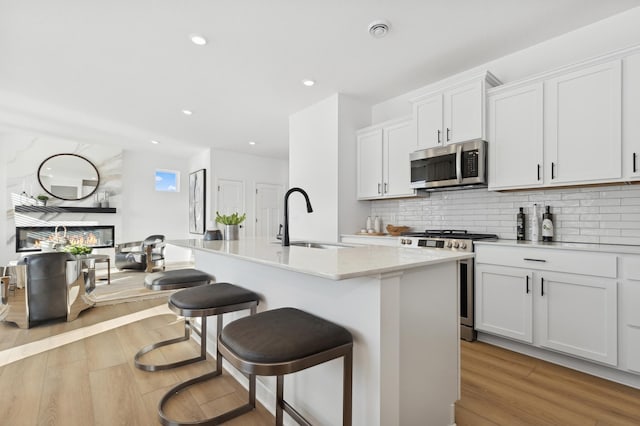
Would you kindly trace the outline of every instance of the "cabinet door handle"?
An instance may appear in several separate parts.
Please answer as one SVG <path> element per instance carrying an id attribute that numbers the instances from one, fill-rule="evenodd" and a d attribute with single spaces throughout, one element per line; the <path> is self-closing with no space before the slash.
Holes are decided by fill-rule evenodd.
<path id="1" fill-rule="evenodd" d="M 379 189 L 377 190 L 378 194 L 381 194 L 381 185 L 379 182 L 377 188 Z"/>
<path id="2" fill-rule="evenodd" d="M 540 180 L 540 176 L 541 166 L 539 163 L 537 166 L 537 178 L 538 182 Z"/>
<path id="3" fill-rule="evenodd" d="M 551 164 L 551 179 L 554 179 L 555 177 L 555 164 L 553 161 Z"/>
<path id="4" fill-rule="evenodd" d="M 633 159 L 633 173 L 636 173 L 637 171 L 637 153 L 634 152 L 632 157 Z"/>
<path id="5" fill-rule="evenodd" d="M 439 128 L 437 131 L 437 143 L 440 144 L 441 142 L 441 131 Z"/>
<path id="6" fill-rule="evenodd" d="M 529 286 L 529 277 L 527 274 L 526 279 L 526 294 L 529 294 L 530 291 Z"/>
<path id="7" fill-rule="evenodd" d="M 541 278 L 541 296 L 544 296 L 544 278 Z"/>
<path id="8" fill-rule="evenodd" d="M 384 184 L 384 189 L 383 193 L 388 193 L 388 184 L 386 181 Z"/>
<path id="9" fill-rule="evenodd" d="M 546 262 L 546 260 L 544 259 L 527 258 L 523 258 L 524 261 L 528 261 L 541 262 Z"/>
<path id="10" fill-rule="evenodd" d="M 450 129 L 448 128 L 446 128 L 446 140 L 449 141 L 450 141 Z"/>

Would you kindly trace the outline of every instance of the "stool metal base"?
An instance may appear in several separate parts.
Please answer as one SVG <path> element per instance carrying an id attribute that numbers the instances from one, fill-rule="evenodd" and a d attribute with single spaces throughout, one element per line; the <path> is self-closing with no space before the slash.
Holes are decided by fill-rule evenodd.
<path id="1" fill-rule="evenodd" d="M 175 386 L 168 391 L 160 400 L 158 406 L 158 415 L 161 424 L 165 426 L 212 426 L 221 424 L 255 409 L 256 393 L 256 376 L 253 374 L 248 375 L 249 381 L 248 403 L 229 411 L 214 417 L 197 421 L 189 422 L 179 422 L 168 418 L 164 410 L 166 404 L 170 399 L 181 391 L 191 386 L 214 378 L 222 375 L 223 370 L 222 363 L 223 358 L 220 352 L 216 350 L 216 369 L 212 372 L 190 379 Z M 222 331 L 222 320 L 221 313 L 217 320 L 217 336 L 219 337 Z M 253 302 L 245 306 L 250 308 L 250 314 L 255 315 L 257 303 Z M 202 329 L 201 342 L 207 339 L 202 337 L 206 335 L 206 325 L 203 325 Z M 203 316 L 203 324 L 206 324 L 206 320 L 205 316 Z M 227 310 L 228 313 L 233 310 Z"/>
<path id="2" fill-rule="evenodd" d="M 164 370 L 174 368 L 201 361 L 206 359 L 206 338 L 202 339 L 202 335 L 206 336 L 207 323 L 205 315 L 201 315 L 201 330 L 195 329 L 189 319 L 185 318 L 184 336 L 155 343 L 145 346 L 137 352 L 134 358 L 134 364 L 138 369 L 151 372 Z M 200 356 L 171 363 L 157 365 L 145 364 L 139 360 L 142 356 L 158 348 L 181 342 L 188 341 L 190 338 L 191 329 L 200 337 Z"/>

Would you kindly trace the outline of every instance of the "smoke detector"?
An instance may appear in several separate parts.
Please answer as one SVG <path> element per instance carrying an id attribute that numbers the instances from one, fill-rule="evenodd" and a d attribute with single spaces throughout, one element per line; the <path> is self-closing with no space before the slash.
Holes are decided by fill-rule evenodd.
<path id="1" fill-rule="evenodd" d="M 368 31 L 372 37 L 377 38 L 382 38 L 388 33 L 390 26 L 387 20 L 377 20 L 370 23 L 368 27 Z"/>

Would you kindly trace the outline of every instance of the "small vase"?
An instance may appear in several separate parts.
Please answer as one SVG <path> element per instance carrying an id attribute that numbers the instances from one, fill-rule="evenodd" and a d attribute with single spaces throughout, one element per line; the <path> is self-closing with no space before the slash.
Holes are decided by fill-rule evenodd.
<path id="1" fill-rule="evenodd" d="M 224 240 L 238 240 L 239 238 L 239 225 L 225 225 L 224 228 Z"/>

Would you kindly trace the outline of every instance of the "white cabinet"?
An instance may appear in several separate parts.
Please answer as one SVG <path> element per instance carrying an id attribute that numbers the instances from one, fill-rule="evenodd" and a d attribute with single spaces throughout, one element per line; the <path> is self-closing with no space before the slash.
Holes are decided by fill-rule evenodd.
<path id="1" fill-rule="evenodd" d="M 485 130 L 485 116 L 486 88 L 501 84 L 494 76 L 487 72 L 480 77 L 476 77 L 460 84 L 439 90 L 412 100 L 414 113 L 417 149 L 422 149 L 474 139 L 486 139 Z"/>
<path id="2" fill-rule="evenodd" d="M 618 361 L 617 354 L 617 291 L 616 270 L 617 256 L 612 254 L 530 248 L 476 245 L 476 326 L 478 330 L 610 365 L 616 366 Z M 592 259 L 599 259 L 580 270 L 579 265 L 584 265 Z"/>
<path id="3" fill-rule="evenodd" d="M 640 374 L 640 309 L 637 308 L 640 306 L 640 256 L 634 255 L 628 255 L 621 258 L 621 266 L 622 276 L 620 302 L 620 358 L 621 364 L 624 369 L 634 373 Z"/>
<path id="4" fill-rule="evenodd" d="M 542 182 L 543 148 L 543 84 L 540 82 L 529 85 L 489 95 L 488 131 L 490 143 L 489 154 L 489 180 L 488 185 L 490 190 L 533 187 L 540 186 Z"/>
<path id="5" fill-rule="evenodd" d="M 629 74 L 629 88 L 636 93 L 627 95 L 625 85 L 624 106 L 627 119 L 623 120 L 623 100 L 622 59 L 605 61 L 601 60 L 590 66 L 582 65 L 551 73 L 526 81 L 492 89 L 488 92 L 489 176 L 488 189 L 496 190 L 588 184 L 623 181 L 623 167 L 627 181 L 632 173 L 640 179 L 640 161 L 634 166 L 633 162 L 640 153 L 640 124 L 633 118 L 640 113 L 640 72 L 640 58 L 625 58 L 625 75 Z M 627 144 L 623 156 L 623 123 Z"/>
<path id="6" fill-rule="evenodd" d="M 372 199 L 416 196 L 416 191 L 410 187 L 410 165 L 409 154 L 416 150 L 415 135 L 413 128 L 413 123 L 411 119 L 403 119 L 390 122 L 374 127 L 360 130 L 357 137 L 358 159 L 357 171 L 358 181 L 358 199 Z"/>
<path id="7" fill-rule="evenodd" d="M 573 274 L 542 272 L 537 280 L 536 299 L 539 303 L 535 313 L 538 342 L 540 346 L 615 366 L 617 365 L 617 280 Z"/>
<path id="8" fill-rule="evenodd" d="M 359 132 L 357 138 L 357 189 L 357 195 L 359 199 L 376 198 L 382 195 L 382 187 L 383 147 L 383 132 L 381 128 L 378 128 Z"/>
<path id="9" fill-rule="evenodd" d="M 636 180 L 640 179 L 640 120 L 637 118 L 640 117 L 640 53 L 638 53 L 627 57 L 622 60 L 622 84 L 624 89 L 622 95 L 622 140 L 623 148 L 622 165 L 624 177 L 629 180 Z"/>
<path id="10" fill-rule="evenodd" d="M 545 124 L 546 156 L 545 173 L 551 184 L 583 183 L 588 182 L 621 179 L 621 60 L 616 60 L 558 76 L 545 82 Z"/>
<path id="11" fill-rule="evenodd" d="M 532 297 L 530 272 L 522 269 L 491 265 L 477 264 L 476 270 L 475 293 L 475 323 L 476 329 L 496 334 L 529 343 L 533 343 L 532 324 Z"/>

